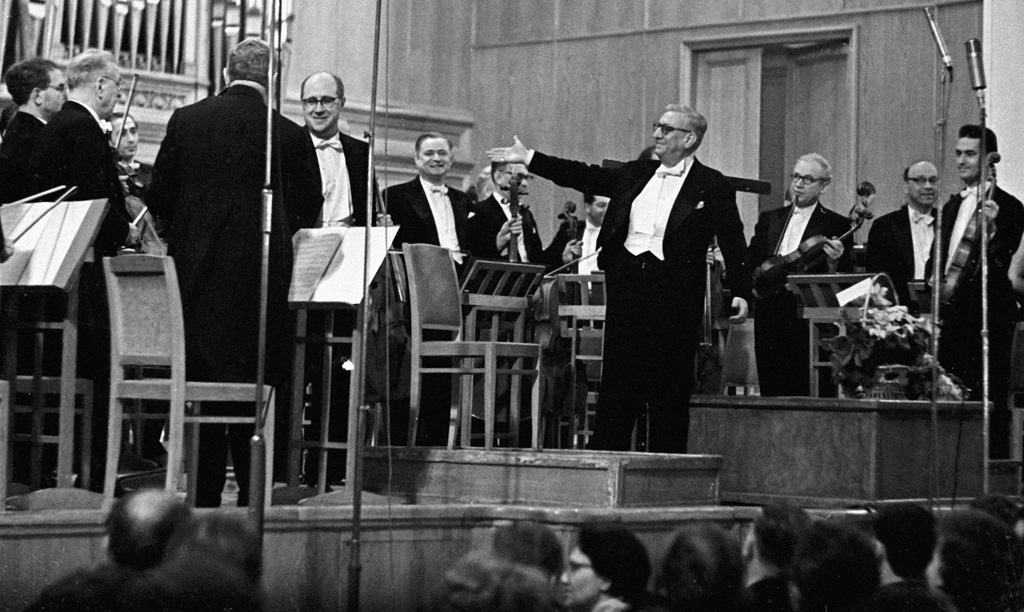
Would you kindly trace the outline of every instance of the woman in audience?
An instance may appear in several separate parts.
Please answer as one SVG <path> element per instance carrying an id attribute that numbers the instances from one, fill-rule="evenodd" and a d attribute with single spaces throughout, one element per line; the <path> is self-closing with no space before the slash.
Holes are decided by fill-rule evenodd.
<path id="1" fill-rule="evenodd" d="M 445 573 L 440 590 L 429 609 L 433 612 L 552 612 L 554 608 L 554 599 L 551 585 L 539 570 L 480 553 L 470 553 L 462 558 Z"/>
<path id="2" fill-rule="evenodd" d="M 562 545 L 554 531 L 546 525 L 530 521 L 514 521 L 496 528 L 492 546 L 492 555 L 497 558 L 531 567 L 541 571 L 553 586 L 562 574 L 564 563 L 564 556 Z"/>

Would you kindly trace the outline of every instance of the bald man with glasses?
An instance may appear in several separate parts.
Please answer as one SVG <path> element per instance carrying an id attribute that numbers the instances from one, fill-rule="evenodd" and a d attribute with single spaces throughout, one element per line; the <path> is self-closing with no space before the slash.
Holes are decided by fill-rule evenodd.
<path id="1" fill-rule="evenodd" d="M 689 399 L 694 385 L 693 366 L 703 311 L 706 250 L 716 236 L 725 258 L 733 289 L 734 324 L 745 320 L 751 280 L 744 263 L 745 240 L 734 191 L 721 173 L 702 164 L 694 155 L 701 143 L 708 125 L 703 116 L 687 106 L 669 105 L 654 126 L 653 135 L 657 160 L 634 160 L 614 169 L 561 159 L 528 149 L 517 139 L 512 147 L 492 149 L 487 155 L 495 162 L 526 164 L 529 172 L 578 191 L 611 198 L 597 240 L 600 267 L 606 274 L 607 307 L 602 384 L 591 448 L 602 450 L 628 450 L 635 423 L 646 404 L 649 415 L 649 452 L 686 453 L 689 418 Z"/>
<path id="2" fill-rule="evenodd" d="M 784 256 L 796 252 L 803 241 L 819 235 L 828 239 L 824 246 L 825 257 L 805 270 L 808 275 L 852 270 L 851 250 L 852 236 L 841 242 L 835 238 L 845 233 L 851 226 L 849 219 L 830 210 L 821 203 L 820 198 L 829 188 L 831 181 L 831 165 L 820 154 L 810 153 L 798 159 L 793 170 L 786 205 L 760 214 L 747 254 L 747 263 L 751 272 L 771 257 L 778 255 Z M 785 288 L 784 280 L 778 286 L 756 290 L 754 308 L 755 332 L 755 351 L 761 396 L 808 396 L 810 392 L 809 365 L 809 331 L 806 321 L 798 317 L 799 299 Z"/>
<path id="3" fill-rule="evenodd" d="M 938 193 L 939 180 L 935 166 L 927 161 L 918 161 L 906 167 L 903 172 L 905 201 L 902 207 L 873 221 L 869 232 L 866 253 L 866 267 L 868 272 L 886 273 L 892 281 L 900 303 L 913 309 L 917 309 L 917 304 L 912 302 L 907 284 L 914 280 L 922 280 L 928 277 L 930 271 L 927 265 L 931 257 L 934 236 L 935 204 Z"/>

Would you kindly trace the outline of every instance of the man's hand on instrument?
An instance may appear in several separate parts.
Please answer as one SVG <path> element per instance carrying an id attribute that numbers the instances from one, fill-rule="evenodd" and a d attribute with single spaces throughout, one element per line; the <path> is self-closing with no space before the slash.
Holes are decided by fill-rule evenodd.
<path id="1" fill-rule="evenodd" d="M 390 215 L 390 214 L 377 213 L 376 218 L 376 225 L 382 227 L 389 227 L 395 225 Z"/>
<path id="2" fill-rule="evenodd" d="M 511 238 L 511 234 L 515 234 L 517 237 L 522 235 L 522 217 L 518 216 L 513 219 L 507 220 L 503 225 L 496 238 L 496 245 L 499 252 L 503 250 L 509 243 Z"/>
<path id="3" fill-rule="evenodd" d="M 492 148 L 486 152 L 487 157 L 493 162 L 506 163 L 521 163 L 529 166 L 531 160 L 533 155 L 533 150 L 529 149 L 519 140 L 518 136 L 513 136 L 514 144 L 510 147 L 504 147 Z"/>
<path id="4" fill-rule="evenodd" d="M 582 255 L 582 240 L 570 240 L 563 249 L 562 258 L 563 263 L 567 264 L 576 259 L 580 258 Z"/>
<path id="5" fill-rule="evenodd" d="M 734 297 L 732 300 L 732 307 L 737 310 L 736 314 L 729 317 L 730 324 L 738 325 L 744 323 L 748 315 L 749 307 L 745 299 L 738 297 Z"/>
<path id="6" fill-rule="evenodd" d="M 138 245 L 141 240 L 142 234 L 142 228 L 138 224 L 128 223 L 128 234 L 125 240 L 125 245 L 131 247 Z"/>
<path id="7" fill-rule="evenodd" d="M 842 256 L 844 252 L 844 246 L 840 240 L 834 239 L 827 239 L 823 246 L 824 252 L 830 261 L 831 264 L 839 260 Z"/>
<path id="8" fill-rule="evenodd" d="M 990 237 L 996 231 L 996 223 L 995 221 L 999 211 L 999 205 L 993 200 L 985 200 L 983 208 L 987 220 L 986 225 L 987 231 Z"/>

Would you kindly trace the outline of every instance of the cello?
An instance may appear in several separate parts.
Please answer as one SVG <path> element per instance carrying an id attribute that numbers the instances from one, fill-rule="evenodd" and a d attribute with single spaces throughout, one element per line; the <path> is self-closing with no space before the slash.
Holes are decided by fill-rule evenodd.
<path id="1" fill-rule="evenodd" d="M 520 209 L 519 194 L 522 177 L 513 172 L 508 186 L 509 196 L 509 205 L 511 216 L 510 220 L 515 221 L 520 215 Z M 508 247 L 508 260 L 513 263 L 520 263 L 520 256 L 518 243 L 519 237 L 516 233 L 510 233 Z"/>
<path id="2" fill-rule="evenodd" d="M 819 263 L 825 255 L 824 247 L 830 240 L 822 235 L 815 235 L 801 242 L 796 250 L 784 255 L 775 255 L 767 259 L 753 271 L 753 292 L 755 296 L 762 299 L 776 293 L 785 286 L 788 275 L 802 273 Z M 835 240 L 842 241 L 860 229 L 865 219 L 873 216 L 865 201 L 876 192 L 874 185 L 868 181 L 864 181 L 858 187 L 856 193 L 862 199 L 853 208 L 848 216 L 851 221 L 851 228 Z M 781 244 L 784 233 L 780 237 Z"/>

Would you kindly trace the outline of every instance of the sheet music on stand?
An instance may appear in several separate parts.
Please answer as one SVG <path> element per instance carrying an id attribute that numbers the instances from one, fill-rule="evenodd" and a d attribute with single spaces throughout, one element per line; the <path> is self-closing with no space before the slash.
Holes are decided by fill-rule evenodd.
<path id="1" fill-rule="evenodd" d="M 67 291 L 80 264 L 84 261 L 89 248 L 98 232 L 108 205 L 108 200 L 66 201 L 54 206 L 52 201 L 0 206 L 0 219 L 9 241 L 13 241 L 14 252 L 9 260 L 0 266 L 0 286 L 37 287 L 53 287 Z"/>
<path id="2" fill-rule="evenodd" d="M 361 227 L 330 227 L 301 230 L 294 235 L 293 240 L 295 254 L 292 280 L 289 292 L 289 303 L 294 307 L 354 306 L 363 301 L 363 282 L 364 244 L 367 228 Z M 383 262 L 400 226 L 370 227 L 370 256 L 373 269 L 378 269 Z"/>

